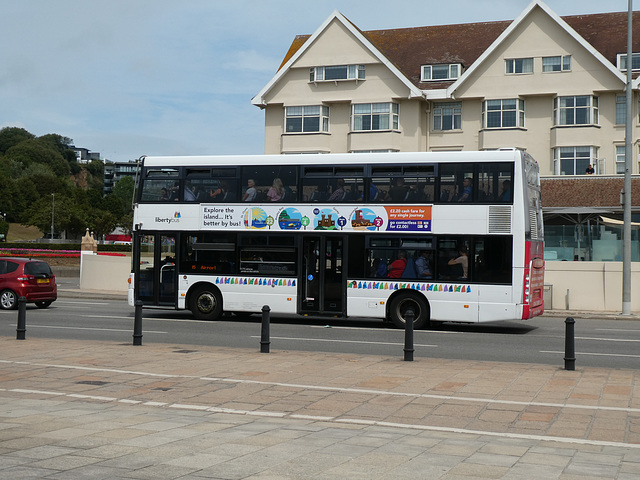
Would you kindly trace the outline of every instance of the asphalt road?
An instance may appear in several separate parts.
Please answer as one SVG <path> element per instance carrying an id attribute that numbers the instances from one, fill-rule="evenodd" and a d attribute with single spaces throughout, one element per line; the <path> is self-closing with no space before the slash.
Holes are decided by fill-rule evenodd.
<path id="1" fill-rule="evenodd" d="M 518 362 L 564 366 L 565 328 L 564 318 L 539 317 L 525 322 L 505 322 L 479 325 L 443 324 L 430 329 L 415 331 L 414 344 L 414 358 L 427 357 L 489 361 Z M 385 327 L 379 320 L 342 320 L 331 318 L 320 318 L 271 316 L 270 353 L 281 350 L 314 351 L 372 354 L 403 357 L 404 331 Z M 26 319 L 27 328 L 26 337 L 105 341 L 132 344 L 134 312 L 124 300 L 61 298 L 48 308 L 42 310 L 28 304 Z M 260 349 L 261 315 L 245 318 L 229 316 L 218 322 L 197 321 L 186 311 L 144 309 L 143 314 L 143 344 L 159 343 L 181 345 L 210 345 Z M 576 367 L 589 366 L 612 368 L 637 368 L 640 363 L 640 322 L 631 320 L 583 319 L 576 317 L 575 332 Z M 0 335 L 16 338 L 17 311 L 0 311 Z"/>

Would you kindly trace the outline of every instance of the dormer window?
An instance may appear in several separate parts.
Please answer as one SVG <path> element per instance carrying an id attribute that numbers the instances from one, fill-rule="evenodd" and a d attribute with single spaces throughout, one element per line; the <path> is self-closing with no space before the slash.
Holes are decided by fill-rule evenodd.
<path id="1" fill-rule="evenodd" d="M 553 72 L 566 72 L 571 71 L 571 56 L 569 55 L 562 56 L 542 57 L 542 70 L 544 73 Z"/>
<path id="2" fill-rule="evenodd" d="M 627 71 L 627 54 L 618 54 L 617 59 L 618 69 L 621 71 Z M 640 71 L 640 53 L 632 53 L 632 71 Z"/>
<path id="3" fill-rule="evenodd" d="M 323 66 L 310 68 L 310 82 L 317 82 L 343 80 L 361 80 L 365 79 L 365 65 L 340 65 L 338 66 Z"/>
<path id="4" fill-rule="evenodd" d="M 425 82 L 430 81 L 435 81 L 454 80 L 459 78 L 462 68 L 462 64 L 440 64 L 438 65 L 423 65 L 421 69 L 421 81 Z"/>

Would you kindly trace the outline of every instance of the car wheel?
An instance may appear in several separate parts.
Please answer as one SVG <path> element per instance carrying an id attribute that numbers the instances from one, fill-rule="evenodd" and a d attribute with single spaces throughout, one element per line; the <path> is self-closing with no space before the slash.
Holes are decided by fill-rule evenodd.
<path id="1" fill-rule="evenodd" d="M 393 298 L 390 305 L 389 312 L 390 319 L 396 327 L 405 329 L 406 323 L 406 315 L 409 310 L 413 310 L 414 316 L 414 329 L 418 329 L 423 328 L 429 324 L 429 307 L 427 301 L 421 296 L 414 294 L 401 294 Z"/>
<path id="2" fill-rule="evenodd" d="M 15 292 L 8 290 L 3 290 L 0 294 L 0 308 L 7 310 L 16 309 L 18 302 L 18 298 Z"/>
<path id="3" fill-rule="evenodd" d="M 39 302 L 35 302 L 35 305 L 39 308 L 45 308 L 49 307 L 52 303 L 52 301 L 41 301 Z"/>
<path id="4" fill-rule="evenodd" d="M 218 289 L 210 285 L 197 287 L 189 297 L 189 308 L 197 320 L 216 320 L 222 315 L 222 299 Z"/>

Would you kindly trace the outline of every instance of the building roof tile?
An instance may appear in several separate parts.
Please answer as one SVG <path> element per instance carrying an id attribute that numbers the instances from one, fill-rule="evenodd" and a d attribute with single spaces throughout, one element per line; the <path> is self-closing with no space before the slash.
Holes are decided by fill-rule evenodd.
<path id="1" fill-rule="evenodd" d="M 421 65 L 461 63 L 464 69 L 469 68 L 510 25 L 513 21 L 495 21 L 474 23 L 415 27 L 383 30 L 359 31 L 417 87 L 424 90 L 442 89 L 448 87 L 453 82 L 421 82 Z M 627 12 L 608 13 L 568 16 L 560 17 L 609 61 L 615 66 L 618 53 L 626 53 L 627 21 Z M 280 67 L 281 69 L 312 35 L 297 35 L 292 42 Z M 640 12 L 633 12 L 633 52 L 640 52 Z"/>

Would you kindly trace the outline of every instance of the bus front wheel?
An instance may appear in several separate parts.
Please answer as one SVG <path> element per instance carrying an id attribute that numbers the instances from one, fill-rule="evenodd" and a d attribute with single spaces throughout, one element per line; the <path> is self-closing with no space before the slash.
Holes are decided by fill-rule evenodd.
<path id="1" fill-rule="evenodd" d="M 190 296 L 189 303 L 189 307 L 195 318 L 201 320 L 215 320 L 222 314 L 222 300 L 218 291 L 211 286 L 202 286 L 197 288 Z"/>
<path id="2" fill-rule="evenodd" d="M 406 315 L 409 310 L 413 310 L 414 316 L 414 329 L 418 329 L 423 328 L 429 324 L 429 308 L 426 300 L 419 295 L 411 294 L 401 294 L 392 299 L 389 309 L 390 319 L 396 327 L 404 329 L 406 325 Z"/>

